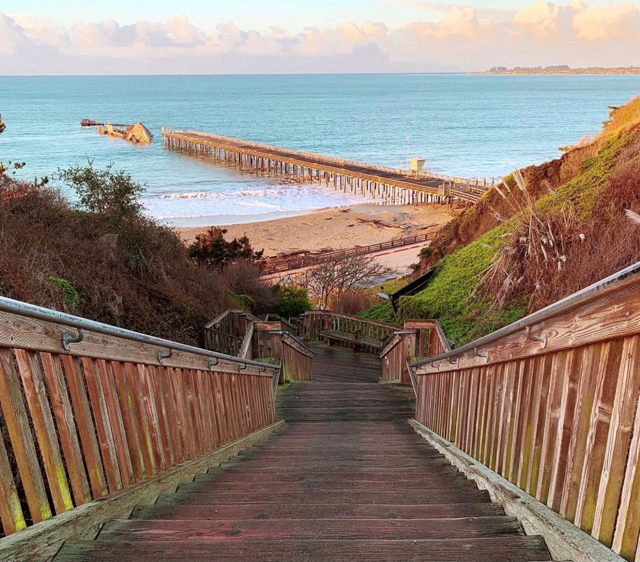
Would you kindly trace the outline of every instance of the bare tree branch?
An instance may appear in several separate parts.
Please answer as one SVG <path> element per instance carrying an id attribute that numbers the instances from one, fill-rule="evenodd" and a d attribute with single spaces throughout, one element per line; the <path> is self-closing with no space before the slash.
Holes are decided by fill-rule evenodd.
<path id="1" fill-rule="evenodd" d="M 319 299 L 322 306 L 327 307 L 331 301 L 346 292 L 356 288 L 363 287 L 371 283 L 378 277 L 389 270 L 374 258 L 363 255 L 348 256 L 331 258 L 308 271 L 303 284 L 315 298 Z"/>

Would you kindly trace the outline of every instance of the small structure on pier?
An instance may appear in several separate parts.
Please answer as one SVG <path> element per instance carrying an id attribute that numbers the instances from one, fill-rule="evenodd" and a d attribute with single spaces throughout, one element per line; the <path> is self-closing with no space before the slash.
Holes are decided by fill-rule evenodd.
<path id="1" fill-rule="evenodd" d="M 135 125 L 115 124 L 107 123 L 107 126 L 102 125 L 98 127 L 98 132 L 103 135 L 121 138 L 130 142 L 148 144 L 153 140 L 153 135 L 141 122 L 137 122 Z"/>

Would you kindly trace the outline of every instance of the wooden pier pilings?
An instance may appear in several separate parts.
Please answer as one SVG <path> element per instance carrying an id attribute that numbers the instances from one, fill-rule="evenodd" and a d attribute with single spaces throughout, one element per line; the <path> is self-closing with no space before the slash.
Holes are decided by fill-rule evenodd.
<path id="1" fill-rule="evenodd" d="M 212 159 L 217 162 L 268 175 L 277 175 L 294 181 L 323 183 L 343 192 L 367 196 L 381 203 L 392 204 L 421 204 L 450 202 L 454 197 L 474 204 L 494 182 L 485 180 L 458 180 L 446 176 L 412 172 L 272 146 L 195 131 L 174 131 L 162 129 L 166 149 L 186 152 Z"/>

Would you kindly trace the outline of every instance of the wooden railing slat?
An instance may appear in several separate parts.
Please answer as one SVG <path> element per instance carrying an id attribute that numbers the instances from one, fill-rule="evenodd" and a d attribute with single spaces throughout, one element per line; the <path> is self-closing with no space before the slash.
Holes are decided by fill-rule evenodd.
<path id="1" fill-rule="evenodd" d="M 146 409 L 143 403 L 142 385 L 140 372 L 136 365 L 129 363 L 125 363 L 124 366 L 125 375 L 133 396 L 139 398 L 132 402 L 132 410 L 139 432 L 139 438 L 141 450 L 141 454 L 144 462 L 144 471 L 148 478 L 158 472 L 158 465 L 156 461 L 150 424 Z"/>
<path id="2" fill-rule="evenodd" d="M 36 523 L 53 516 L 51 510 L 45 488 L 44 482 L 38 461 L 34 439 L 29 425 L 29 421 L 11 351 L 3 349 L 0 352 L 0 404 L 14 453 L 31 518 Z"/>
<path id="3" fill-rule="evenodd" d="M 54 507 L 56 513 L 61 513 L 73 508 L 73 503 L 62 456 L 58 442 L 58 438 L 46 391 L 43 373 L 36 353 L 18 349 L 15 353 L 16 360 L 37 441 Z"/>
<path id="4" fill-rule="evenodd" d="M 127 444 L 135 481 L 142 481 L 146 476 L 143 454 L 144 445 L 140 440 L 140 432 L 133 406 L 134 400 L 123 366 L 120 362 L 112 362 L 111 367 L 113 372 L 113 376 L 125 433 Z"/>
<path id="5" fill-rule="evenodd" d="M 129 447 L 126 438 L 122 414 L 121 412 L 110 362 L 109 363 L 105 360 L 97 360 L 97 365 L 98 373 L 106 407 L 107 414 L 112 435 L 114 448 L 121 478 L 123 487 L 130 486 L 135 480 L 131 459 L 130 460 Z"/>
<path id="6" fill-rule="evenodd" d="M 150 379 L 151 375 L 149 371 L 149 367 L 145 365 L 137 365 L 137 371 L 140 379 L 142 396 L 143 401 L 149 426 L 149 431 L 157 473 L 167 468 L 167 462 L 164 453 L 163 441 L 161 435 L 162 429 L 159 422 L 156 407 L 156 401 L 153 393 Z"/>
<path id="7" fill-rule="evenodd" d="M 171 437 L 172 433 L 167 420 L 167 408 L 165 403 L 161 380 L 163 371 L 162 367 L 150 366 L 147 368 L 150 375 L 149 381 L 150 383 L 150 391 L 153 397 L 153 400 L 156 406 L 156 414 L 157 416 L 164 457 L 168 468 L 176 464 Z"/>
<path id="8" fill-rule="evenodd" d="M 73 364 L 73 359 L 68 356 L 62 357 L 41 352 L 40 357 L 43 367 L 51 404 L 56 421 L 58 434 L 74 499 L 76 506 L 91 501 L 92 497 L 84 462 L 70 398 L 68 385 L 63 367 L 66 360 Z"/>
<path id="9" fill-rule="evenodd" d="M 95 359 L 83 358 L 82 360 L 90 403 L 95 422 L 101 454 L 109 492 L 114 492 L 122 488 L 122 482 L 111 425 L 108 414 L 105 396 Z"/>
<path id="10" fill-rule="evenodd" d="M 583 466 L 578 462 L 585 457 L 592 408 L 595 397 L 593 391 L 596 386 L 596 378 L 599 367 L 599 361 L 602 351 L 602 343 L 582 349 L 576 367 L 584 369 L 584 376 L 578 377 L 578 384 L 573 423 L 570 432 L 570 443 L 566 455 L 567 459 L 566 474 L 564 481 L 559 509 L 559 513 L 571 522 L 575 521 L 578 496 Z"/>
<path id="11" fill-rule="evenodd" d="M 632 429 L 633 435 L 627 460 L 619 510 L 613 542 L 613 550 L 628 559 L 634 559 L 640 533 L 640 504 L 638 500 L 640 496 L 640 472 L 638 468 L 640 461 L 640 408 L 636 406 L 635 417 Z"/>
<path id="12" fill-rule="evenodd" d="M 2 524 L 5 535 L 11 534 L 23 529 L 27 526 L 10 463 L 5 445 L 3 436 L 0 436 L 0 521 Z"/>
<path id="13" fill-rule="evenodd" d="M 622 479 L 619 477 L 625 473 L 626 460 L 632 436 L 631 431 L 634 420 L 640 386 L 640 378 L 638 374 L 640 367 L 640 335 L 625 339 L 612 416 L 611 423 L 598 495 L 597 506 L 592 534 L 607 546 L 612 544 L 618 507 L 622 490 Z"/>
<path id="14" fill-rule="evenodd" d="M 80 368 L 80 361 L 69 356 L 63 356 L 63 362 L 75 418 L 92 492 L 94 500 L 109 493 L 103 464 L 100 453 L 100 449 L 95 426 L 91 413 L 89 400 L 85 386 L 85 381 Z"/>

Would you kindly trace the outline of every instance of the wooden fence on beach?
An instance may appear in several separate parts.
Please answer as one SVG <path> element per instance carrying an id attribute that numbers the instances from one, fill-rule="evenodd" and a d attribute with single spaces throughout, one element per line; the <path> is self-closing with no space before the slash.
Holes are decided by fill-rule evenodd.
<path id="1" fill-rule="evenodd" d="M 351 248 L 326 252 L 312 253 L 306 252 L 290 255 L 283 255 L 270 257 L 261 259 L 258 263 L 262 269 L 264 275 L 288 271 L 310 267 L 333 260 L 339 260 L 352 256 L 365 255 L 383 251 L 425 242 L 432 240 L 433 236 L 433 232 L 426 232 L 416 235 L 399 238 L 389 241 Z"/>

